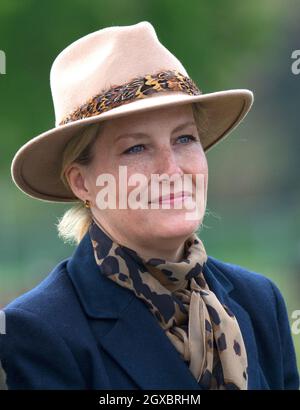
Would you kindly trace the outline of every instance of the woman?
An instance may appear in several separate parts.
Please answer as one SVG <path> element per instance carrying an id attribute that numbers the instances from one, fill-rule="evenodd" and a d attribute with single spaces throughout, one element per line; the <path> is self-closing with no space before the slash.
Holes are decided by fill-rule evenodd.
<path id="1" fill-rule="evenodd" d="M 226 136 L 246 116 L 254 98 L 250 90 L 232 90 L 203 94 L 191 79 L 178 59 L 160 43 L 150 22 L 141 22 L 135 25 L 105 28 L 77 40 L 60 53 L 53 64 L 50 77 L 56 117 L 56 127 L 27 142 L 15 155 L 12 165 L 13 180 L 24 193 L 41 200 L 61 202 L 80 202 L 65 214 L 58 224 L 59 234 L 65 240 L 76 240 L 77 246 L 72 256 L 60 262 L 40 284 L 6 306 L 6 335 L 0 339 L 0 357 L 7 375 L 8 388 L 35 389 L 46 388 L 77 389 L 298 389 L 299 382 L 294 351 L 285 304 L 279 290 L 269 279 L 236 265 L 225 263 L 208 255 L 197 231 L 202 223 L 206 208 L 208 169 L 205 152 Z"/>

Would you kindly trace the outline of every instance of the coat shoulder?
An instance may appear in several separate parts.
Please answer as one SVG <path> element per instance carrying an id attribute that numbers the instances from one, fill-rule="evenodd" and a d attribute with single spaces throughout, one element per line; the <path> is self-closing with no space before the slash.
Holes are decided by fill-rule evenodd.
<path id="1" fill-rule="evenodd" d="M 226 262 L 214 257 L 210 256 L 208 258 L 207 264 L 212 273 L 219 277 L 223 277 L 226 281 L 230 283 L 231 289 L 231 297 L 243 306 L 247 310 L 253 314 L 258 314 L 258 312 L 274 317 L 274 315 L 281 315 L 282 313 L 287 317 L 287 306 L 282 293 L 276 283 L 271 279 L 258 272 L 248 269 L 245 267 L 237 264 Z"/>
<path id="2" fill-rule="evenodd" d="M 66 271 L 67 258 L 55 266 L 51 272 L 35 287 L 15 299 L 3 308 L 6 318 L 6 333 L 0 336 L 0 359 L 7 376 L 7 384 L 10 389 L 28 389 L 87 388 L 82 368 L 79 366 L 77 350 L 82 351 L 82 340 L 78 331 L 79 337 L 74 339 L 74 322 L 80 327 L 82 322 L 79 305 Z M 62 362 L 69 365 L 62 367 Z"/>
<path id="3" fill-rule="evenodd" d="M 208 260 L 207 262 L 208 266 L 213 272 L 217 272 L 224 276 L 226 279 L 230 281 L 234 288 L 235 292 L 246 292 L 251 294 L 256 293 L 258 297 L 259 295 L 264 296 L 279 292 L 277 285 L 269 278 L 260 273 L 237 264 L 226 262 L 212 256 L 208 256 Z"/>
<path id="4" fill-rule="evenodd" d="M 280 290 L 272 280 L 257 272 L 248 269 L 239 265 L 222 261 L 216 258 L 209 256 L 207 263 L 208 267 L 212 274 L 219 278 L 226 278 L 227 284 L 229 281 L 231 287 L 230 292 L 231 299 L 245 310 L 250 318 L 253 331 L 256 337 L 257 347 L 260 358 L 260 363 L 271 386 L 277 386 L 270 388 L 291 389 L 299 389 L 299 374 L 297 368 L 296 353 L 292 338 L 287 305 Z"/>
<path id="5" fill-rule="evenodd" d="M 70 299 L 75 297 L 71 282 L 66 274 L 66 265 L 69 259 L 68 257 L 58 263 L 48 274 L 43 280 L 34 287 L 11 301 L 4 307 L 3 311 L 9 311 L 13 309 L 16 309 L 30 312 L 37 315 L 42 318 L 45 317 L 50 317 L 64 311 L 70 304 Z"/>

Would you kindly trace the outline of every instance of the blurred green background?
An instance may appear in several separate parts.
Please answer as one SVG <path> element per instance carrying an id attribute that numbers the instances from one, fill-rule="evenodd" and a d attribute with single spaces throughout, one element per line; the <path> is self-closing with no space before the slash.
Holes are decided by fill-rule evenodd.
<path id="1" fill-rule="evenodd" d="M 225 140 L 212 149 L 207 155 L 209 167 L 208 211 L 201 234 L 208 254 L 227 262 L 238 264 L 269 277 L 275 281 L 285 298 L 291 323 L 291 312 L 300 309 L 300 254 L 299 123 L 300 75 L 292 75 L 292 50 L 300 49 L 300 1 L 254 0 L 248 2 L 237 0 L 191 0 L 183 2 L 179 0 L 109 0 L 73 1 L 0 0 L 0 49 L 6 52 L 6 75 L 0 75 L 0 147 L 1 151 L 0 172 L 0 192 L 2 203 L 0 219 L 0 307 L 34 286 L 46 276 L 59 261 L 70 256 L 75 247 L 65 244 L 58 238 L 55 225 L 69 205 L 43 202 L 24 195 L 11 181 L 10 164 L 16 150 L 28 140 L 54 126 L 54 115 L 49 82 L 49 73 L 53 60 L 62 49 L 82 36 L 107 26 L 134 24 L 145 19 L 153 24 L 162 43 L 182 61 L 188 72 L 204 93 L 230 88 L 248 88 L 253 90 L 255 98 L 254 106 L 244 122 Z M 300 369 L 300 335 L 293 335 Z"/>

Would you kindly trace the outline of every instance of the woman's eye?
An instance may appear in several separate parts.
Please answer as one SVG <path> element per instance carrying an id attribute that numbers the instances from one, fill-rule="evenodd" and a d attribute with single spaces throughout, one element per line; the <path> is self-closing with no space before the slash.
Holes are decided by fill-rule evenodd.
<path id="1" fill-rule="evenodd" d="M 139 144 L 131 147 L 124 151 L 123 154 L 136 154 L 141 152 L 144 150 L 145 146 L 146 145 L 140 144 Z M 183 135 L 177 138 L 179 139 L 176 140 L 179 140 L 184 143 L 188 143 L 191 141 L 197 141 L 198 139 L 192 135 Z M 143 149 L 141 149 L 142 147 Z"/>
<path id="2" fill-rule="evenodd" d="M 142 152 L 137 148 L 144 147 L 144 145 L 140 144 L 138 145 L 136 145 L 131 147 L 124 151 L 124 154 L 128 154 Z"/>
<path id="3" fill-rule="evenodd" d="M 187 143 L 191 140 L 194 141 L 198 140 L 192 135 L 183 135 L 179 137 L 178 136 L 178 140 L 180 140 L 186 143 Z"/>

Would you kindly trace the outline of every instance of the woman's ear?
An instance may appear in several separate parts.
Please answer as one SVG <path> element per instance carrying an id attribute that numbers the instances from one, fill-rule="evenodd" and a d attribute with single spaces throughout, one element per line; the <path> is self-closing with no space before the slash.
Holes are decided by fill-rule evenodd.
<path id="1" fill-rule="evenodd" d="M 70 187 L 74 194 L 76 196 L 83 201 L 87 199 L 91 199 L 89 197 L 89 192 L 86 179 L 85 174 L 82 167 L 79 165 L 72 164 L 74 165 L 70 165 L 68 169 L 66 170 L 65 175 Z"/>

